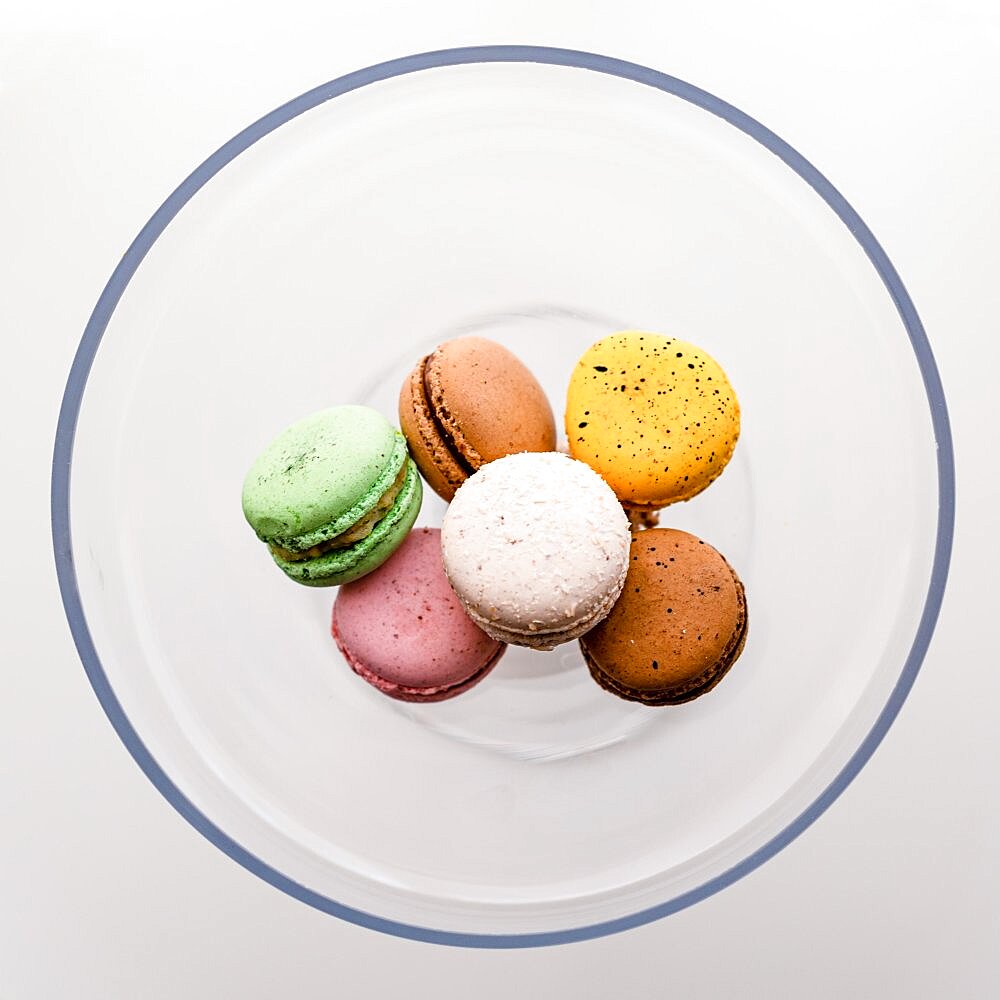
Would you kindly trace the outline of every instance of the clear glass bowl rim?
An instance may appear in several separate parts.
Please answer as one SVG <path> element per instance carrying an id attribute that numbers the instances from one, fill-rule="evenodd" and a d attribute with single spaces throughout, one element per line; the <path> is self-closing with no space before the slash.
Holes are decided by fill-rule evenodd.
<path id="1" fill-rule="evenodd" d="M 931 348 L 917 311 L 895 268 L 869 228 L 838 190 L 805 158 L 772 131 L 732 105 L 687 82 L 645 66 L 598 54 L 562 48 L 514 45 L 451 48 L 412 55 L 376 64 L 329 81 L 272 110 L 229 140 L 197 167 L 163 202 L 130 245 L 108 281 L 88 321 L 68 375 L 57 424 L 51 478 L 51 520 L 55 561 L 63 606 L 79 656 L 102 708 L 135 761 L 168 802 L 200 833 L 239 864 L 268 883 L 315 908 L 355 924 L 408 939 L 465 947 L 514 948 L 545 946 L 600 937 L 648 923 L 697 903 L 750 873 L 793 841 L 832 804 L 865 765 L 894 721 L 915 680 L 931 640 L 945 589 L 953 541 L 955 494 L 954 453 L 945 396 Z M 236 157 L 267 134 L 322 103 L 377 82 L 430 69 L 479 63 L 532 63 L 571 67 L 634 81 L 678 97 L 726 121 L 764 146 L 811 186 L 848 228 L 868 257 L 892 299 L 910 341 L 923 380 L 937 451 L 938 511 L 934 557 L 923 608 L 913 640 L 894 687 L 872 727 L 841 771 L 802 813 L 763 846 L 725 872 L 674 898 L 618 919 L 558 931 L 517 934 L 465 934 L 406 924 L 346 906 L 295 882 L 242 847 L 193 805 L 153 758 L 122 707 L 103 668 L 89 630 L 78 587 L 70 526 L 70 485 L 75 433 L 83 395 L 98 346 L 120 299 L 149 249 L 194 194 Z"/>

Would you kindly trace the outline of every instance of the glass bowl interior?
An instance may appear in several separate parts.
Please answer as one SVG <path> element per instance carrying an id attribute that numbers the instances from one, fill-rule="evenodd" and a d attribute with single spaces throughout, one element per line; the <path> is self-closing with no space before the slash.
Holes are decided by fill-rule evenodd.
<path id="1" fill-rule="evenodd" d="M 863 745 L 899 684 L 924 615 L 939 529 L 936 435 L 919 362 L 893 299 L 856 236 L 803 178 L 755 138 L 660 85 L 541 60 L 428 65 L 316 104 L 262 137 L 197 189 L 155 241 L 111 311 L 79 404 L 68 498 L 74 572 L 95 670 L 168 788 L 224 848 L 275 883 L 327 910 L 396 932 L 462 942 L 551 940 L 620 926 L 695 896 L 764 852 L 817 803 Z M 574 643 L 546 655 L 513 648 L 486 682 L 454 702 L 415 707 L 386 700 L 350 673 L 328 634 L 333 591 L 299 589 L 280 575 L 241 518 L 242 475 L 263 443 L 297 417 L 340 402 L 368 403 L 394 421 L 400 381 L 416 359 L 445 338 L 474 331 L 506 343 L 540 376 L 560 423 L 570 367 L 592 340 L 623 327 L 665 332 L 702 345 L 724 365 L 740 397 L 744 429 L 731 466 L 702 496 L 664 511 L 661 523 L 692 531 L 722 550 L 747 585 L 751 629 L 743 657 L 714 693 L 677 709 L 649 709 L 619 701 L 592 684 Z M 439 525 L 445 506 L 428 491 L 418 524 Z"/>

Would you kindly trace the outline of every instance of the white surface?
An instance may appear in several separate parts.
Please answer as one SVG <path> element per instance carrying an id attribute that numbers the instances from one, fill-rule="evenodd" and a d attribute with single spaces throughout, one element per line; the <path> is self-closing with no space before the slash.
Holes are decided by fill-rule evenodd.
<path id="1" fill-rule="evenodd" d="M 0 997 L 21 998 L 418 996 L 686 996 L 697 997 L 984 996 L 996 991 L 1000 826 L 993 713 L 1000 685 L 990 641 L 992 568 L 998 556 L 991 372 L 1000 360 L 996 338 L 1000 147 L 991 103 L 1000 82 L 996 59 L 1000 25 L 986 4 L 843 6 L 824 14 L 792 3 L 708 5 L 697 14 L 652 4 L 580 5 L 426 4 L 404 10 L 369 3 L 362 14 L 329 5 L 284 13 L 183 8 L 136 20 L 128 6 L 102 2 L 82 10 L 0 11 L 0 191 L 0 324 L 8 350 L 2 418 L 7 464 L 3 505 L 8 534 L 3 571 L 5 693 L 0 710 Z M 90 691 L 62 620 L 48 544 L 47 489 L 51 436 L 66 370 L 91 307 L 121 252 L 164 195 L 205 155 L 261 112 L 337 73 L 408 51 L 499 40 L 591 48 L 654 65 L 729 99 L 789 140 L 833 180 L 872 227 L 900 271 L 926 324 L 949 395 L 959 471 L 959 513 L 951 582 L 937 636 L 913 693 L 882 748 L 843 798 L 796 843 L 749 878 L 697 907 L 628 934 L 585 944 L 525 953 L 469 953 L 388 939 L 317 914 L 250 876 L 205 842 L 160 798 L 121 747 Z"/>

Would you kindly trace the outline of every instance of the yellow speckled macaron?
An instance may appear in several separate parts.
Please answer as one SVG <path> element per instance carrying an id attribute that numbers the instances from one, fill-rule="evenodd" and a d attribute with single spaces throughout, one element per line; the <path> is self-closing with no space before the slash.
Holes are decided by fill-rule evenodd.
<path id="1" fill-rule="evenodd" d="M 631 508 L 653 510 L 692 497 L 704 489 L 722 472 L 732 455 L 740 430 L 740 412 L 735 392 L 720 365 L 703 350 L 678 339 L 641 331 L 622 331 L 599 340 L 581 357 L 570 378 L 565 419 L 570 454 L 593 468 L 608 482 L 622 503 Z"/>

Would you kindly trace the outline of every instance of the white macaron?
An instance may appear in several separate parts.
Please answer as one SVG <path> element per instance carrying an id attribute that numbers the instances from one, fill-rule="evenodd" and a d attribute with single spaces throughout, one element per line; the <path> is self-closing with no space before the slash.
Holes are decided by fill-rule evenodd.
<path id="1" fill-rule="evenodd" d="M 452 586 L 471 618 L 487 633 L 499 641 L 540 649 L 549 649 L 582 636 L 608 614 L 622 591 L 628 567 L 630 539 L 629 521 L 611 488 L 588 465 L 559 453 L 519 453 L 489 463 L 469 478 L 457 492 L 445 516 L 441 536 L 444 566 Z"/>

